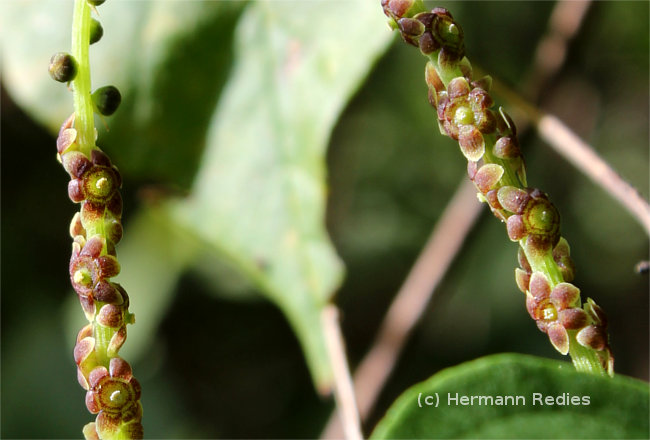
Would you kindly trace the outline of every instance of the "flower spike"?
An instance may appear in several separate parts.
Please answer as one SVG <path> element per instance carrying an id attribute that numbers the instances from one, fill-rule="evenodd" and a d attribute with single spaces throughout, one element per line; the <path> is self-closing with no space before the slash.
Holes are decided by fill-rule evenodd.
<path id="1" fill-rule="evenodd" d="M 479 199 L 487 203 L 494 215 L 506 224 L 508 237 L 519 244 L 518 259 L 521 267 L 515 270 L 516 285 L 526 294 L 526 308 L 540 330 L 547 334 L 553 347 L 561 353 L 570 355 L 577 369 L 594 373 L 613 375 L 613 359 L 606 330 L 606 319 L 602 310 L 590 299 L 581 305 L 579 289 L 571 284 L 575 270 L 570 256 L 568 243 L 560 234 L 560 219 L 558 211 L 544 192 L 527 185 L 524 162 L 513 121 L 503 108 L 493 109 L 494 103 L 490 95 L 491 77 L 473 79 L 470 61 L 465 57 L 463 30 L 447 9 L 439 8 L 427 11 L 421 0 L 381 0 L 382 7 L 392 29 L 397 30 L 405 42 L 418 48 L 428 59 L 425 70 L 425 76 L 430 103 L 435 109 L 441 133 L 458 141 L 462 153 L 468 161 L 468 174 L 479 192 Z"/>
<path id="2" fill-rule="evenodd" d="M 103 115 L 110 115 L 116 110 L 122 97 L 114 86 L 100 88 L 91 97 L 88 52 L 88 46 L 101 38 L 103 30 L 97 21 L 91 18 L 90 10 L 102 4 L 104 0 L 76 0 L 73 23 L 73 56 L 62 53 L 55 54 L 50 64 L 50 72 L 56 81 L 67 82 L 72 81 L 76 111 L 63 123 L 57 139 L 58 158 L 69 176 L 68 197 L 81 207 L 71 221 L 69 231 L 73 241 L 69 270 L 70 282 L 78 297 L 83 311 L 89 323 L 79 332 L 73 354 L 77 369 L 77 379 L 86 392 L 86 405 L 89 411 L 97 416 L 96 421 L 83 427 L 85 439 L 143 439 L 141 395 L 140 385 L 133 376 L 131 366 L 117 354 L 126 339 L 126 325 L 134 322 L 134 317 L 129 311 L 129 298 L 126 290 L 112 280 L 121 271 L 115 249 L 122 236 L 122 199 L 119 191 L 122 185 L 120 173 L 108 157 L 96 144 L 92 107 Z"/>

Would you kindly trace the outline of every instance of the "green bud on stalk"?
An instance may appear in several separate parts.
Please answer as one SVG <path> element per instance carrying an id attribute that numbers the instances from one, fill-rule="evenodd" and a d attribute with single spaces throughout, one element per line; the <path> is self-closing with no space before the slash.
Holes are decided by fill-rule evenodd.
<path id="1" fill-rule="evenodd" d="M 97 42 L 102 38 L 103 34 L 103 28 L 101 24 L 97 19 L 91 18 L 90 27 L 90 35 L 89 44 L 91 45 Z"/>
<path id="2" fill-rule="evenodd" d="M 52 78 L 57 81 L 63 83 L 72 81 L 75 77 L 77 73 L 77 64 L 73 56 L 64 52 L 58 52 L 51 57 L 48 70 Z"/>
<path id="3" fill-rule="evenodd" d="M 109 85 L 110 86 L 105 86 L 98 89 L 92 94 L 93 105 L 96 112 L 104 116 L 110 116 L 116 111 L 120 104 L 122 98 L 120 92 L 116 87 Z"/>

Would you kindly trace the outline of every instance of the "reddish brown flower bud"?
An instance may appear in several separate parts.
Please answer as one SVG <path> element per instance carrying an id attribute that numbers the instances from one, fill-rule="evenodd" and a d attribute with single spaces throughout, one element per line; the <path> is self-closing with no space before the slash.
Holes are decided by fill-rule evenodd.
<path id="1" fill-rule="evenodd" d="M 545 274 L 541 272 L 534 272 L 531 276 L 529 284 L 529 290 L 531 295 L 537 299 L 545 299 L 549 298 L 551 292 L 551 288 L 547 278 Z"/>
<path id="2" fill-rule="evenodd" d="M 122 198 L 119 192 L 117 190 L 106 205 L 106 208 L 115 219 L 120 219 L 122 214 L 123 204 Z"/>
<path id="3" fill-rule="evenodd" d="M 593 325 L 589 325 L 578 332 L 576 336 L 577 341 L 582 345 L 588 348 L 591 348 L 595 350 L 602 350 L 606 348 L 607 342 L 607 337 L 603 329 L 599 327 Z"/>
<path id="4" fill-rule="evenodd" d="M 107 239 L 114 244 L 118 243 L 121 239 L 123 234 L 123 229 L 121 224 L 119 221 L 112 219 L 107 219 L 105 223 L 105 228 Z"/>
<path id="5" fill-rule="evenodd" d="M 468 95 L 470 92 L 470 87 L 466 79 L 462 77 L 456 77 L 450 81 L 447 87 L 447 92 L 450 99 L 454 99 Z"/>
<path id="6" fill-rule="evenodd" d="M 478 170 L 478 166 L 477 162 L 469 161 L 467 163 L 467 172 L 470 179 L 470 180 L 474 180 L 475 177 Z"/>
<path id="7" fill-rule="evenodd" d="M 524 293 L 528 292 L 531 274 L 521 269 L 517 268 L 515 271 L 515 277 L 518 288 Z"/>
<path id="8" fill-rule="evenodd" d="M 508 218 L 498 200 L 497 193 L 497 188 L 490 190 L 485 193 L 485 197 L 494 215 L 501 221 L 506 222 Z"/>
<path id="9" fill-rule="evenodd" d="M 91 153 L 91 160 L 94 165 L 105 167 L 113 167 L 109 157 L 101 150 L 95 146 Z"/>
<path id="10" fill-rule="evenodd" d="M 78 203 L 84 201 L 85 197 L 81 181 L 77 179 L 72 179 L 68 184 L 68 195 L 72 202 Z"/>
<path id="11" fill-rule="evenodd" d="M 82 432 L 84 434 L 84 438 L 87 440 L 101 440 L 96 430 L 95 422 L 92 422 L 85 425 Z"/>
<path id="12" fill-rule="evenodd" d="M 402 18 L 397 20 L 398 27 L 400 31 L 404 34 L 411 37 L 418 37 L 423 34 L 425 30 L 425 26 L 422 22 L 415 18 Z"/>
<path id="13" fill-rule="evenodd" d="M 571 284 L 566 282 L 563 282 L 556 285 L 553 289 L 550 295 L 550 299 L 558 310 L 566 309 L 578 306 L 580 303 L 580 292 L 578 288 Z"/>
<path id="14" fill-rule="evenodd" d="M 492 81 L 492 77 L 488 75 L 482 77 L 477 80 L 472 81 L 471 84 L 473 87 L 482 89 L 487 92 L 491 91 Z"/>
<path id="15" fill-rule="evenodd" d="M 81 218 L 79 213 L 77 212 L 74 216 L 70 224 L 69 232 L 71 237 L 74 238 L 77 236 L 85 237 L 86 232 L 81 222 Z"/>
<path id="16" fill-rule="evenodd" d="M 516 214 L 521 214 L 524 210 L 525 206 L 529 203 L 530 197 L 527 192 L 518 188 L 510 186 L 504 186 L 498 190 L 498 198 L 501 205 L 507 210 Z"/>
<path id="17" fill-rule="evenodd" d="M 97 313 L 96 321 L 100 324 L 106 327 L 116 328 L 120 327 L 124 324 L 122 317 L 122 311 L 121 307 L 116 305 L 111 304 L 107 304 L 102 306 L 98 314 Z"/>
<path id="18" fill-rule="evenodd" d="M 86 318 L 90 321 L 94 319 L 95 312 L 96 312 L 94 299 L 90 295 L 86 296 L 78 293 L 78 297 L 81 306 Z"/>
<path id="19" fill-rule="evenodd" d="M 547 333 L 552 344 L 557 351 L 564 355 L 568 354 L 569 348 L 569 339 L 567 330 L 559 323 L 551 323 L 547 329 Z"/>
<path id="20" fill-rule="evenodd" d="M 503 159 L 509 159 L 516 158 L 521 156 L 521 152 L 517 142 L 516 138 L 511 137 L 507 136 L 503 136 L 498 139 L 493 148 L 493 154 L 497 157 Z"/>
<path id="21" fill-rule="evenodd" d="M 576 330 L 582 328 L 588 324 L 589 320 L 588 316 L 582 309 L 578 308 L 570 308 L 568 309 L 560 310 L 558 313 L 558 321 L 563 327 L 567 329 Z"/>
<path id="22" fill-rule="evenodd" d="M 553 258 L 560 270 L 563 278 L 565 282 L 570 282 L 574 279 L 575 273 L 575 266 L 570 256 L 570 250 L 569 246 L 567 242 L 564 238 L 560 238 L 558 243 L 553 250 Z"/>
<path id="23" fill-rule="evenodd" d="M 92 163 L 83 153 L 76 151 L 71 151 L 66 153 L 61 156 L 62 164 L 65 170 L 69 173 L 71 177 L 75 178 L 79 178 L 92 167 Z"/>
<path id="24" fill-rule="evenodd" d="M 73 128 L 68 128 L 61 131 L 57 138 L 57 150 L 60 155 L 69 147 L 73 144 L 76 139 L 77 135 L 77 131 Z"/>
<path id="25" fill-rule="evenodd" d="M 430 88 L 434 89 L 437 94 L 445 89 L 444 85 L 437 73 L 435 67 L 429 60 L 426 65 L 425 72 L 425 79 L 427 84 Z"/>
<path id="26" fill-rule="evenodd" d="M 607 328 L 608 323 L 606 315 L 602 308 L 595 303 L 591 298 L 588 298 L 583 307 L 586 312 L 597 326 L 604 328 L 602 329 Z"/>
<path id="27" fill-rule="evenodd" d="M 102 236 L 98 235 L 94 235 L 87 240 L 80 254 L 81 255 L 90 257 L 94 259 L 99 257 L 105 245 L 105 240 Z"/>
<path id="28" fill-rule="evenodd" d="M 428 55 L 434 52 L 440 48 L 440 44 L 436 41 L 431 32 L 425 32 L 420 36 L 418 41 L 418 45 L 422 54 Z"/>
<path id="29" fill-rule="evenodd" d="M 90 355 L 94 352 L 95 341 L 92 337 L 88 336 L 78 341 L 74 348 L 74 358 L 77 365 L 80 366 L 83 362 L 87 360 Z"/>
<path id="30" fill-rule="evenodd" d="M 113 335 L 109 343 L 107 350 L 107 354 L 111 357 L 117 356 L 119 350 L 123 345 L 126 340 L 127 333 L 126 332 L 126 326 L 121 326 Z"/>
<path id="31" fill-rule="evenodd" d="M 119 274 L 120 270 L 120 265 L 116 257 L 109 255 L 105 255 L 97 258 L 97 263 L 99 270 L 99 277 L 103 279 L 104 278 L 111 278 Z"/>
<path id="32" fill-rule="evenodd" d="M 124 301 L 119 291 L 115 288 L 111 282 L 103 280 L 97 283 L 97 284 L 93 290 L 93 296 L 96 301 L 119 305 L 121 305 Z"/>
<path id="33" fill-rule="evenodd" d="M 415 0 L 383 0 L 381 2 L 385 15 L 396 20 L 404 16 L 413 5 Z"/>
<path id="34" fill-rule="evenodd" d="M 490 190 L 495 188 L 504 173 L 504 169 L 500 165 L 492 164 L 484 164 L 478 171 L 475 176 L 473 180 L 475 184 L 480 191 L 485 194 Z"/>
<path id="35" fill-rule="evenodd" d="M 485 142 L 483 137 L 478 129 L 471 125 L 463 125 L 460 129 L 458 139 L 461 150 L 464 156 L 470 161 L 476 161 L 480 160 L 485 152 Z"/>
<path id="36" fill-rule="evenodd" d="M 509 238 L 513 241 L 517 241 L 525 237 L 527 233 L 524 223 L 520 215 L 512 215 L 507 219 L 506 223 L 507 233 Z"/>
<path id="37" fill-rule="evenodd" d="M 518 262 L 521 268 L 525 271 L 531 274 L 532 270 L 524 251 L 521 247 L 518 250 L 517 259 L 518 257 Z"/>

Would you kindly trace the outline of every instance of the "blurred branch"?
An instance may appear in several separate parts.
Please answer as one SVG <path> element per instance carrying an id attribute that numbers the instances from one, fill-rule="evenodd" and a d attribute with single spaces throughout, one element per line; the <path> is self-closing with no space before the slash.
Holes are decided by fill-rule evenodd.
<path id="1" fill-rule="evenodd" d="M 539 42 L 536 48 L 534 60 L 529 72 L 523 82 L 523 94 L 532 100 L 536 100 L 544 86 L 559 70 L 565 62 L 569 44 L 578 32 L 588 11 L 591 4 L 591 0 L 561 0 L 556 3 L 550 16 L 546 32 Z"/>
<path id="2" fill-rule="evenodd" d="M 366 420 L 380 392 L 392 371 L 412 330 L 420 318 L 432 296 L 436 287 L 443 277 L 481 211 L 482 205 L 477 201 L 475 188 L 469 180 L 463 179 L 407 277 L 389 308 L 373 345 L 361 362 L 354 375 L 354 387 L 361 419 Z M 331 417 L 321 437 L 325 439 L 341 438 L 341 427 L 337 418 Z"/>
<path id="3" fill-rule="evenodd" d="M 493 81 L 494 91 L 518 108 L 528 120 L 534 123 L 541 138 L 548 142 L 555 150 L 582 172 L 599 185 L 630 212 L 650 235 L 650 207 L 637 191 L 616 173 L 592 148 L 556 117 L 542 112 L 515 92 L 497 81 Z M 536 100 L 545 84 L 557 73 L 564 62 L 568 51 L 568 45 L 578 32 L 592 1 L 561 0 L 557 2 L 551 14 L 546 33 L 537 46 L 534 63 L 522 86 L 523 94 L 531 100 Z M 518 123 L 521 132 L 526 129 L 523 124 Z"/>
<path id="4" fill-rule="evenodd" d="M 535 123 L 540 136 L 577 168 L 598 184 L 623 205 L 641 224 L 650 235 L 650 206 L 632 186 L 624 180 L 596 153 L 594 149 L 581 139 L 557 118 L 551 115 L 543 114 Z"/>
<path id="5" fill-rule="evenodd" d="M 497 81 L 493 81 L 494 91 L 520 110 L 526 118 L 533 122 L 541 138 L 547 142 L 561 155 L 595 183 L 600 186 L 632 214 L 644 228 L 650 235 L 650 206 L 647 201 L 604 160 L 599 156 L 595 150 L 555 116 L 545 113 L 539 110 L 514 91 Z"/>
<path id="6" fill-rule="evenodd" d="M 347 440 L 360 440 L 363 438 L 361 432 L 360 423 L 346 356 L 344 344 L 340 326 L 338 309 L 333 305 L 329 305 L 323 311 L 321 315 L 321 325 L 323 326 L 327 348 L 334 374 L 334 392 L 339 418 L 336 420 L 343 425 L 343 431 Z"/>

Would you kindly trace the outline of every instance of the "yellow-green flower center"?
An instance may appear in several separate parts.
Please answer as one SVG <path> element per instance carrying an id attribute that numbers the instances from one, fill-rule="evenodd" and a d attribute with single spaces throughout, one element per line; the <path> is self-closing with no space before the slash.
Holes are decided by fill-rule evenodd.
<path id="1" fill-rule="evenodd" d="M 454 120 L 457 125 L 468 125 L 474 123 L 474 113 L 469 107 L 465 106 L 459 106 L 456 111 L 454 116 Z"/>

